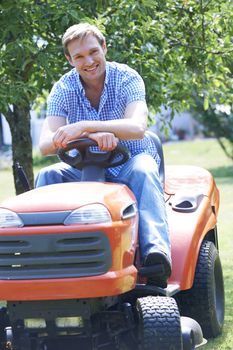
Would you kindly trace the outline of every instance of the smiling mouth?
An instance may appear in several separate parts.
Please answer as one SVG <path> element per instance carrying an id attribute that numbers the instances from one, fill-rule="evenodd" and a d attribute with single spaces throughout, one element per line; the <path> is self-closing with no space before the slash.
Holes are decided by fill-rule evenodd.
<path id="1" fill-rule="evenodd" d="M 98 65 L 88 68 L 84 69 L 86 72 L 94 72 L 98 67 Z"/>

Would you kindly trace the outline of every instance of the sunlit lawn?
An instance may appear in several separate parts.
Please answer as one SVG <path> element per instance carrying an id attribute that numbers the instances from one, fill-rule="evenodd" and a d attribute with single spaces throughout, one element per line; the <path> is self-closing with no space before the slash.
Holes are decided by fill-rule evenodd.
<path id="1" fill-rule="evenodd" d="M 168 143 L 164 145 L 165 161 L 168 164 L 189 164 L 203 167 L 208 169 L 214 176 L 220 191 L 221 198 L 218 227 L 219 237 L 220 253 L 224 272 L 226 303 L 226 308 L 225 325 L 223 335 L 214 340 L 209 340 L 207 345 L 201 348 L 204 350 L 233 350 L 233 332 L 232 328 L 233 320 L 233 254 L 232 250 L 233 246 L 233 171 L 233 162 L 226 157 L 218 144 L 215 140 L 210 139 L 208 140 L 201 140 L 172 143 Z M 0 201 L 9 196 L 14 194 L 13 180 L 11 170 L 0 170 Z M 39 170 L 36 167 L 36 172 Z"/>

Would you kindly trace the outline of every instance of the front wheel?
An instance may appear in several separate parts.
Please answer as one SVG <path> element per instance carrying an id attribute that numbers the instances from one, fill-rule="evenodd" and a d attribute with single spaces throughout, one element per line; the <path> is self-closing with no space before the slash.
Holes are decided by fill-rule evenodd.
<path id="1" fill-rule="evenodd" d="M 9 326 L 10 323 L 9 318 L 7 312 L 7 308 L 5 307 L 0 307 L 0 350 L 5 350 L 6 342 L 6 333 L 5 328 Z"/>
<path id="2" fill-rule="evenodd" d="M 179 297 L 181 314 L 195 319 L 200 325 L 203 331 L 203 335 L 207 338 L 215 337 L 222 333 L 222 331 L 224 320 L 224 288 L 222 268 L 218 251 L 213 242 L 208 241 L 204 241 L 201 246 L 193 285 L 191 289 L 180 293 Z"/>
<path id="3" fill-rule="evenodd" d="M 182 350 L 182 338 L 180 318 L 179 310 L 175 300 L 169 297 L 151 296 L 140 298 L 136 302 L 136 307 L 138 318 L 138 331 L 139 349 L 148 350 Z"/>

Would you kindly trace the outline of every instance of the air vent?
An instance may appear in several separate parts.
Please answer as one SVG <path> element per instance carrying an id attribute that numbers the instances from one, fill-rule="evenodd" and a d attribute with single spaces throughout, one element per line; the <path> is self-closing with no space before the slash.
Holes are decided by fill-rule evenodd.
<path id="1" fill-rule="evenodd" d="M 124 220 L 134 217 L 137 213 L 137 207 L 136 203 L 134 203 L 126 207 L 123 211 L 121 216 L 122 220 Z"/>
<path id="2" fill-rule="evenodd" d="M 25 236 L 20 236 L 20 240 L 17 236 L 0 237 L 0 279 L 14 280 L 21 279 L 61 278 L 79 277 L 86 276 L 92 276 L 102 274 L 107 272 L 112 264 L 110 244 L 106 235 L 101 232 L 81 232 L 83 233 L 61 234 L 49 234 Z"/>

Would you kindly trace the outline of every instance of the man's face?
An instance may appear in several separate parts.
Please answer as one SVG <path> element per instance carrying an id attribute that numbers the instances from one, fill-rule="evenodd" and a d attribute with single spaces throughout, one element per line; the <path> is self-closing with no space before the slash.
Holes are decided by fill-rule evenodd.
<path id="1" fill-rule="evenodd" d="M 105 78 L 106 61 L 105 56 L 107 51 L 105 43 L 101 46 L 96 37 L 90 34 L 85 37 L 86 38 L 80 39 L 75 39 L 71 41 L 68 45 L 68 50 L 70 54 L 67 58 L 72 66 L 74 66 L 81 77 L 85 83 L 101 80 Z"/>

